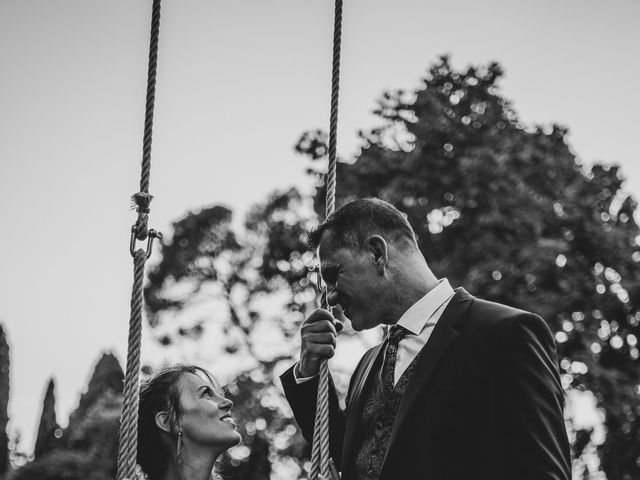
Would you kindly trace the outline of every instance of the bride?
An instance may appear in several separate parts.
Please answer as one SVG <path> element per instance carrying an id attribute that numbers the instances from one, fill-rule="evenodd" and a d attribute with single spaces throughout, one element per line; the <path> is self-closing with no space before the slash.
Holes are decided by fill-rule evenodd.
<path id="1" fill-rule="evenodd" d="M 231 413 L 232 402 L 226 398 L 212 375 L 203 368 L 192 365 L 177 365 L 160 371 L 142 386 L 140 396 L 138 430 L 138 462 L 149 480 L 210 480 L 216 460 L 225 451 L 240 442 L 241 438 Z"/>

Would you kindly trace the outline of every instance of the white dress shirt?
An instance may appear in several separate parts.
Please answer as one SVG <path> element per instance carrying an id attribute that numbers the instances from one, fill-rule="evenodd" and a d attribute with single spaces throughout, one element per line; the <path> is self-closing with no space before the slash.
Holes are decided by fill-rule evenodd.
<path id="1" fill-rule="evenodd" d="M 394 385 L 396 384 L 404 372 L 427 343 L 435 326 L 455 292 L 446 279 L 441 279 L 436 286 L 406 311 L 396 323 L 410 332 L 399 342 L 394 373 Z"/>
<path id="2" fill-rule="evenodd" d="M 430 337 L 437 322 L 440 318 L 444 310 L 455 293 L 447 279 L 440 279 L 435 287 L 413 305 L 402 315 L 397 324 L 402 326 L 410 332 L 399 342 L 394 374 L 394 385 L 396 384 L 404 372 L 425 345 Z M 317 376 L 307 377 L 297 377 L 297 366 L 292 370 L 297 384 L 303 383 Z"/>

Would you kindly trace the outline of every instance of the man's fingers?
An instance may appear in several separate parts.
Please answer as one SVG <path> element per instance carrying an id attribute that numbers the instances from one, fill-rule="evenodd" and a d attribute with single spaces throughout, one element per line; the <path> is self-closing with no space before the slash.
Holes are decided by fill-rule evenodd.
<path id="1" fill-rule="evenodd" d="M 311 313 L 305 320 L 304 324 L 312 324 L 321 321 L 326 320 L 333 321 L 334 317 L 328 310 L 318 308 Z"/>
<path id="2" fill-rule="evenodd" d="M 301 330 L 303 335 L 306 335 L 308 333 L 318 333 L 329 332 L 336 336 L 337 332 L 333 322 L 333 317 L 331 317 L 331 320 L 324 319 L 320 320 L 317 320 L 312 323 L 306 323 L 302 325 Z"/>
<path id="3" fill-rule="evenodd" d="M 316 309 L 306 319 L 301 328 L 301 352 L 299 373 L 304 376 L 310 376 L 315 375 L 318 371 L 321 360 L 333 357 L 335 353 L 336 339 L 337 332 L 334 324 L 335 320 L 333 316 L 329 311 L 322 309 Z"/>
<path id="4" fill-rule="evenodd" d="M 331 358 L 335 353 L 335 349 L 333 345 L 311 343 L 307 345 L 307 349 L 308 353 L 312 353 L 318 357 L 327 358 Z"/>
<path id="5" fill-rule="evenodd" d="M 335 347 L 336 345 L 336 339 L 335 334 L 331 333 L 324 332 L 320 333 L 313 333 L 303 336 L 303 340 L 305 343 L 312 344 L 331 345 Z"/>

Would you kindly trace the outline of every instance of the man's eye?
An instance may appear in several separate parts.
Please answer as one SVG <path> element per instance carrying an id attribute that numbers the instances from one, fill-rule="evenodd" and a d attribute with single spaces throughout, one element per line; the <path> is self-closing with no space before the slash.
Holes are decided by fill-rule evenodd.
<path id="1" fill-rule="evenodd" d="M 334 284 L 337 279 L 337 273 L 335 270 L 331 270 L 325 272 L 322 277 L 324 282 L 327 284 Z"/>

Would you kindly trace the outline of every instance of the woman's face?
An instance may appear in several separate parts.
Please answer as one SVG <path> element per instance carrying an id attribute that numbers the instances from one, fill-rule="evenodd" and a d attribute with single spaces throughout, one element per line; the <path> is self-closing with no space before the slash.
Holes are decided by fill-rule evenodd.
<path id="1" fill-rule="evenodd" d="M 230 410 L 233 405 L 231 401 L 223 397 L 210 381 L 192 373 L 184 373 L 178 382 L 180 394 L 180 406 L 181 412 L 180 425 L 182 429 L 184 441 L 206 446 L 229 448 L 239 443 L 241 439 L 240 435 L 236 430 L 236 425 L 230 414 Z"/>

